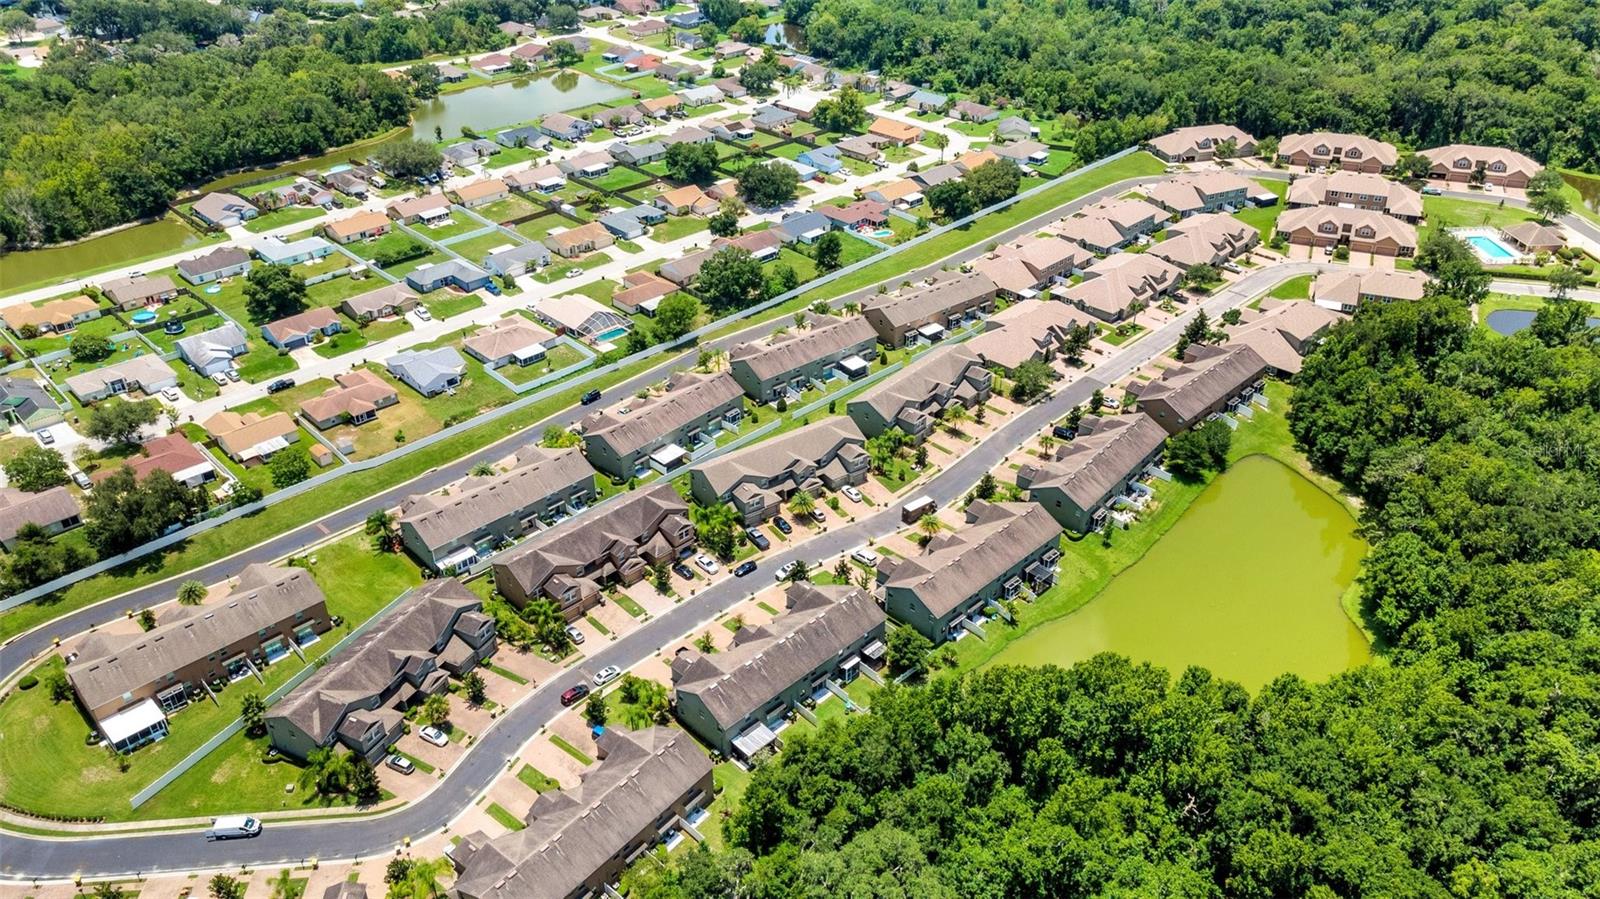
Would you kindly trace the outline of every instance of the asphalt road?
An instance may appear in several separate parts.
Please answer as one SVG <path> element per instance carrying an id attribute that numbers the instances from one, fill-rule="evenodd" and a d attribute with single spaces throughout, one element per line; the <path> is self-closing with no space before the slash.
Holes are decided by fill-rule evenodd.
<path id="1" fill-rule="evenodd" d="M 794 559 L 824 560 L 901 529 L 898 505 L 852 523 L 837 526 L 761 561 L 759 570 L 747 579 L 723 579 L 590 655 L 579 665 L 546 682 L 483 734 L 437 787 L 418 801 L 381 816 L 335 822 L 273 823 L 251 840 L 208 843 L 195 831 L 78 837 L 59 839 L 0 833 L 0 876 L 11 879 L 115 876 L 298 863 L 313 856 L 322 860 L 362 858 L 393 851 L 407 836 L 415 841 L 444 827 L 500 776 L 525 743 L 560 712 L 559 694 L 608 664 L 626 668 L 676 642 L 766 585 L 776 568 Z M 1014 448 L 1088 398 L 1094 390 L 1127 376 L 1171 345 L 1194 312 L 1189 312 L 1097 363 L 1091 371 L 1044 402 L 1031 406 L 1005 422 L 998 431 L 916 491 L 931 496 L 941 507 L 955 500 Z M 1208 299 L 1203 306 L 1212 318 L 1287 279 L 1328 268 L 1317 262 L 1292 262 L 1250 272 L 1240 282 Z"/>

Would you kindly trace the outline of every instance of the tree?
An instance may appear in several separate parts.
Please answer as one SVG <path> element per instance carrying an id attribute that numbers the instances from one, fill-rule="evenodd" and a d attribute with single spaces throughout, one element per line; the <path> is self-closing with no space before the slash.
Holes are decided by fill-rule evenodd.
<path id="1" fill-rule="evenodd" d="M 795 491 L 788 504 L 788 510 L 798 518 L 808 517 L 816 508 L 814 497 L 804 489 Z"/>
<path id="2" fill-rule="evenodd" d="M 30 443 L 3 465 L 10 487 L 32 493 L 42 492 L 53 487 L 66 485 L 71 482 L 65 460 L 57 450 Z"/>
<path id="3" fill-rule="evenodd" d="M 941 532 L 943 524 L 937 514 L 931 512 L 924 515 L 918 520 L 917 527 L 919 532 L 926 538 L 925 543 L 931 542 L 932 538 Z"/>
<path id="4" fill-rule="evenodd" d="M 1559 299 L 1569 298 L 1573 292 L 1584 285 L 1584 274 L 1576 268 L 1561 266 L 1550 272 L 1547 279 L 1552 291 L 1552 296 Z"/>
<path id="5" fill-rule="evenodd" d="M 716 143 L 697 144 L 685 142 L 674 144 L 666 149 L 665 162 L 668 176 L 675 181 L 699 184 L 705 184 L 715 179 L 719 157 Z"/>
<path id="6" fill-rule="evenodd" d="M 153 629 L 156 625 L 156 618 L 152 610 L 147 608 L 140 611 L 137 617 L 138 623 L 142 630 L 147 632 Z"/>
<path id="7" fill-rule="evenodd" d="M 89 557 L 76 543 L 56 540 L 40 525 L 29 522 L 21 525 L 17 532 L 12 549 L 0 562 L 0 585 L 5 593 L 13 594 L 60 578 L 88 564 Z"/>
<path id="8" fill-rule="evenodd" d="M 744 15 L 744 7 L 740 0 L 706 0 L 701 5 L 701 10 L 708 20 L 718 28 L 726 31 L 740 18 Z"/>
<path id="9" fill-rule="evenodd" d="M 1531 197 L 1529 206 L 1542 219 L 1547 222 L 1552 222 L 1565 216 L 1570 212 L 1570 203 L 1562 193 L 1550 192 Z"/>
<path id="10" fill-rule="evenodd" d="M 75 363 L 94 363 L 110 358 L 114 351 L 114 347 L 108 339 L 90 337 L 86 335 L 81 335 L 70 344 L 69 355 Z"/>
<path id="11" fill-rule="evenodd" d="M 1047 363 L 1041 360 L 1029 359 L 1016 366 L 1012 372 L 1012 383 L 1011 398 L 1020 403 L 1026 403 L 1047 393 L 1055 377 L 1055 370 Z"/>
<path id="12" fill-rule="evenodd" d="M 964 179 L 952 179 L 934 185 L 924 192 L 925 200 L 936 215 L 948 220 L 956 220 L 972 214 L 978 207 L 970 186 Z"/>
<path id="13" fill-rule="evenodd" d="M 595 692 L 590 695 L 584 709 L 585 720 L 592 727 L 604 727 L 608 721 L 609 713 L 606 701 L 601 693 Z"/>
<path id="14" fill-rule="evenodd" d="M 482 676 L 476 671 L 470 671 L 462 678 L 462 682 L 468 702 L 475 706 L 482 706 L 487 698 L 486 684 Z"/>
<path id="15" fill-rule="evenodd" d="M 132 470 L 124 465 L 99 483 L 84 502 L 85 534 L 89 543 L 103 558 L 115 555 L 161 536 L 169 527 L 189 520 L 208 508 L 209 494 L 203 489 L 190 489 L 176 482 L 168 472 L 156 470 L 136 480 Z"/>
<path id="16" fill-rule="evenodd" d="M 740 194 L 749 205 L 756 208 L 775 208 L 793 200 L 798 189 L 798 175 L 795 169 L 776 161 L 747 165 L 736 177 Z"/>
<path id="17" fill-rule="evenodd" d="M 450 870 L 451 865 L 446 859 L 436 858 L 429 860 L 412 860 L 407 867 L 403 877 L 395 884 L 391 886 L 386 899 L 442 899 L 446 894 L 439 880 Z"/>
<path id="18" fill-rule="evenodd" d="M 664 595 L 671 591 L 671 575 L 669 563 L 664 559 L 660 559 L 652 564 L 650 570 L 650 582 L 657 592 Z"/>
<path id="19" fill-rule="evenodd" d="M 974 494 L 977 499 L 987 501 L 992 500 L 998 491 L 998 482 L 991 472 L 986 472 L 980 479 L 974 489 Z"/>
<path id="20" fill-rule="evenodd" d="M 939 151 L 939 160 L 941 164 L 944 162 L 944 155 L 949 143 L 949 137 L 942 132 L 929 130 L 924 133 L 923 138 L 923 143 L 930 147 Z"/>
<path id="21" fill-rule="evenodd" d="M 95 884 L 92 895 L 97 899 L 125 899 L 127 893 L 119 886 L 109 881 L 102 881 Z M 30 16 L 29 21 L 30 27 L 32 21 Z M 19 10 L 8 10 L 14 12 Z"/>
<path id="22" fill-rule="evenodd" d="M 305 282 L 287 266 L 272 264 L 264 264 L 253 267 L 246 277 L 244 288 L 246 308 L 252 322 L 259 324 L 295 314 L 306 308 L 307 295 Z"/>
<path id="23" fill-rule="evenodd" d="M 1594 331 L 1589 325 L 1590 305 L 1562 295 L 1555 295 L 1539 308 L 1529 328 L 1529 333 L 1547 347 L 1556 347 L 1589 340 Z"/>
<path id="24" fill-rule="evenodd" d="M 986 208 L 1015 196 L 1020 186 L 1020 171 L 1016 165 L 1006 160 L 993 160 L 977 167 L 965 175 L 962 180 L 970 186 L 974 202 L 977 208 Z"/>
<path id="25" fill-rule="evenodd" d="M 582 61 L 582 56 L 570 42 L 565 40 L 553 42 L 550 46 L 555 66 L 561 69 L 571 68 Z M 549 12 L 554 13 L 559 9 L 570 9 L 570 7 L 555 6 Z"/>
<path id="26" fill-rule="evenodd" d="M 208 891 L 211 899 L 243 899 L 245 892 L 243 884 L 239 880 L 224 874 L 217 874 L 212 877 L 208 884 Z"/>
<path id="27" fill-rule="evenodd" d="M 420 719 L 425 723 L 432 726 L 442 728 L 448 724 L 451 712 L 448 694 L 442 692 L 430 695 L 423 702 L 420 713 Z"/>
<path id="28" fill-rule="evenodd" d="M 774 54 L 770 59 L 766 56 L 756 62 L 745 65 L 739 72 L 739 83 L 750 93 L 757 96 L 766 96 L 773 93 L 773 84 L 781 73 Z"/>
<path id="29" fill-rule="evenodd" d="M 381 788 L 375 768 L 367 758 L 350 753 L 349 772 L 347 779 L 348 792 L 363 804 L 369 804 L 377 801 L 381 796 Z"/>
<path id="30" fill-rule="evenodd" d="M 33 17 L 19 8 L 14 7 L 0 11 L 0 32 L 5 33 L 11 44 L 20 43 L 24 37 L 34 30 L 35 24 Z"/>
<path id="31" fill-rule="evenodd" d="M 252 735 L 258 735 L 264 731 L 265 724 L 264 720 L 267 707 L 262 697 L 253 690 L 244 694 L 241 704 L 241 716 L 247 732 Z"/>
<path id="32" fill-rule="evenodd" d="M 779 262 L 774 266 L 773 273 L 772 290 L 775 295 L 788 292 L 799 286 L 799 277 L 793 268 L 786 263 Z"/>
<path id="33" fill-rule="evenodd" d="M 1200 263 L 1190 267 L 1184 274 L 1184 281 L 1186 286 L 1195 290 L 1206 290 L 1213 284 L 1221 280 L 1221 274 L 1216 267 L 1206 263 Z"/>
<path id="34" fill-rule="evenodd" d="M 730 237 L 735 236 L 740 232 L 739 217 L 725 209 L 721 209 L 708 219 L 708 230 L 713 236 L 722 237 Z"/>
<path id="35" fill-rule="evenodd" d="M 112 445 L 128 446 L 134 444 L 143 428 L 155 423 L 160 416 L 160 405 L 152 400 L 133 402 L 111 400 L 98 403 L 90 409 L 84 431 L 85 435 Z"/>
<path id="36" fill-rule="evenodd" d="M 1176 344 L 1174 356 L 1179 359 L 1183 358 L 1188 347 L 1195 344 L 1203 344 L 1209 342 L 1213 335 L 1209 319 L 1204 309 L 1200 309 L 1196 315 L 1187 322 Z"/>
<path id="37" fill-rule="evenodd" d="M 410 84 L 412 95 L 419 99 L 431 99 L 438 96 L 441 80 L 438 68 L 431 64 L 416 64 L 405 70 L 406 77 Z"/>
<path id="38" fill-rule="evenodd" d="M 1102 389 L 1096 388 L 1091 395 L 1089 403 L 1089 412 L 1092 414 L 1098 414 L 1105 404 L 1105 397 Z"/>
<path id="39" fill-rule="evenodd" d="M 824 130 L 848 133 L 861 130 L 866 122 L 866 100 L 855 86 L 846 84 L 833 97 L 819 102 L 813 112 L 812 121 Z"/>
<path id="40" fill-rule="evenodd" d="M 842 584 L 850 584 L 852 580 L 853 568 L 849 559 L 842 557 L 836 563 L 835 567 L 832 572 L 835 580 Z"/>
<path id="41" fill-rule="evenodd" d="M 657 308 L 654 325 L 657 336 L 664 342 L 669 342 L 682 337 L 692 331 L 703 311 L 700 301 L 690 293 L 680 291 L 669 295 L 661 300 Z"/>
<path id="42" fill-rule="evenodd" d="M 567 622 L 560 609 L 554 602 L 543 599 L 536 599 L 528 602 L 520 610 L 520 616 L 530 627 L 537 641 L 549 647 L 552 652 L 559 656 L 565 655 L 572 645 L 570 636 L 567 631 Z"/>
<path id="43" fill-rule="evenodd" d="M 729 245 L 717 250 L 704 260 L 696 277 L 696 286 L 699 293 L 716 309 L 739 309 L 761 298 L 765 287 L 765 280 L 760 263 L 744 248 Z"/>
<path id="44" fill-rule="evenodd" d="M 805 560 L 795 560 L 792 566 L 784 576 L 784 581 L 791 584 L 809 582 L 811 575 L 811 566 Z"/>
<path id="45" fill-rule="evenodd" d="M 280 451 L 273 456 L 269 463 L 273 485 L 277 488 L 283 489 L 303 481 L 309 476 L 311 463 L 309 457 L 304 451 L 297 449 L 286 449 Z"/>
<path id="46" fill-rule="evenodd" d="M 557 425 L 548 425 L 545 430 L 540 441 L 540 445 L 547 448 L 560 448 L 575 447 L 582 444 L 582 437 L 572 431 Z"/>
<path id="47" fill-rule="evenodd" d="M 1428 288 L 1435 293 L 1453 297 L 1470 304 L 1479 302 L 1487 296 L 1490 277 L 1484 270 L 1476 255 L 1461 240 L 1442 228 L 1435 228 L 1421 244 L 1416 257 L 1416 267 L 1432 275 L 1434 280 Z"/>
<path id="48" fill-rule="evenodd" d="M 559 3 L 550 6 L 546 13 L 552 30 L 559 32 L 571 32 L 578 29 L 580 22 L 576 8 L 569 3 Z M 561 41 L 557 46 L 568 46 L 571 50 L 571 45 Z"/>
<path id="49" fill-rule="evenodd" d="M 1078 364 L 1082 362 L 1084 354 L 1088 349 L 1092 341 L 1098 334 L 1098 329 L 1088 324 L 1069 326 L 1062 350 L 1063 354 L 1067 361 L 1073 364 Z"/>
<path id="50" fill-rule="evenodd" d="M 892 673 L 898 675 L 923 667 L 933 647 L 931 641 L 913 627 L 901 625 L 890 630 L 887 637 L 887 661 Z"/>
<path id="51" fill-rule="evenodd" d="M 189 579 L 180 584 L 177 594 L 177 599 L 180 605 L 198 605 L 203 601 L 208 591 L 204 583 L 195 579 Z"/>
<path id="52" fill-rule="evenodd" d="M 373 162 L 383 171 L 394 178 L 411 179 L 438 172 L 443 164 L 443 155 L 433 143 L 415 139 L 403 139 L 382 144 L 372 154 Z"/>
<path id="53" fill-rule="evenodd" d="M 364 532 L 371 537 L 374 551 L 386 553 L 397 552 L 399 543 L 399 532 L 395 516 L 386 509 L 376 509 L 368 515 L 365 523 Z"/>
<path id="54" fill-rule="evenodd" d="M 476 478 L 486 478 L 495 476 L 497 472 L 496 466 L 488 461 L 482 461 L 473 465 L 469 471 L 470 476 Z"/>
<path id="55" fill-rule="evenodd" d="M 696 504 L 690 506 L 690 519 L 695 528 L 698 543 L 719 558 L 732 558 L 736 538 L 742 519 L 737 510 L 727 503 L 719 503 L 711 506 Z"/>
<path id="56" fill-rule="evenodd" d="M 842 238 L 837 231 L 829 230 L 815 240 L 813 245 L 814 259 L 819 270 L 826 272 L 832 271 L 840 267 L 843 244 Z"/>
<path id="57" fill-rule="evenodd" d="M 1224 422 L 1207 421 L 1191 429 L 1169 437 L 1166 446 L 1166 465 L 1178 476 L 1187 480 L 1199 480 L 1208 470 L 1220 471 L 1226 469 L 1232 431 Z"/>

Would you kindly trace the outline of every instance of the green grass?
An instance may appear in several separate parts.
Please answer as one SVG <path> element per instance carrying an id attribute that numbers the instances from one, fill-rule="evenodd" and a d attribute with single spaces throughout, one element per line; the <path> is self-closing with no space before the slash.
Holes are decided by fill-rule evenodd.
<path id="1" fill-rule="evenodd" d="M 393 753 L 411 762 L 417 770 L 424 774 L 431 774 L 435 773 L 437 769 L 432 765 L 408 753 L 397 751 Z"/>
<path id="2" fill-rule="evenodd" d="M 549 738 L 553 744 L 585 766 L 593 765 L 593 759 L 564 739 L 560 736 L 552 733 Z"/>
<path id="3" fill-rule="evenodd" d="M 244 228 L 251 233 L 260 233 L 280 227 L 321 217 L 325 212 L 319 207 L 300 206 L 296 205 L 281 208 L 261 215 L 244 224 Z"/>
<path id="4" fill-rule="evenodd" d="M 694 216 L 669 216 L 665 221 L 652 227 L 650 235 L 654 240 L 664 243 L 675 241 L 707 230 L 709 226 L 709 219 Z"/>
<path id="5" fill-rule="evenodd" d="M 1314 275 L 1302 275 L 1291 278 L 1275 287 L 1269 294 L 1272 298 L 1287 300 L 1300 300 L 1309 298 L 1311 285 Z"/>
<path id="6" fill-rule="evenodd" d="M 601 636 L 608 636 L 611 632 L 606 626 L 592 615 L 585 615 L 586 620 Z"/>
<path id="7" fill-rule="evenodd" d="M 626 613 L 635 618 L 643 618 L 646 614 L 644 608 L 626 594 L 618 592 L 611 597 Z"/>
<path id="8" fill-rule="evenodd" d="M 1257 229 L 1263 243 L 1267 242 L 1273 237 L 1277 220 L 1284 210 L 1284 200 L 1287 190 L 1286 182 L 1259 179 L 1256 183 L 1270 190 L 1279 197 L 1279 202 L 1273 206 L 1263 207 L 1252 206 L 1235 213 L 1234 217 L 1244 224 Z"/>
<path id="9" fill-rule="evenodd" d="M 344 322 L 346 330 L 313 347 L 314 353 L 325 358 L 332 358 L 408 332 L 413 329 L 410 323 L 405 317 L 370 322 L 361 327 L 348 319 Z"/>
<path id="10" fill-rule="evenodd" d="M 753 774 L 731 761 L 725 761 L 713 766 L 713 788 L 716 795 L 715 805 L 720 805 L 722 811 L 730 812 L 737 808 L 749 786 Z M 701 829 L 708 846 L 713 849 L 721 849 L 724 844 L 724 837 L 721 826 L 709 826 Z"/>
<path id="11" fill-rule="evenodd" d="M 496 803 L 491 802 L 486 809 L 486 813 L 498 823 L 512 831 L 517 831 L 525 829 L 526 825 L 508 810 Z"/>
<path id="12" fill-rule="evenodd" d="M 555 779 L 544 774 L 530 764 L 524 764 L 517 774 L 517 778 L 528 787 L 538 793 L 559 789 L 559 784 Z"/>
<path id="13" fill-rule="evenodd" d="M 503 222 L 535 213 L 542 208 L 526 198 L 515 194 L 509 197 L 487 204 L 475 210 L 479 215 L 492 221 Z"/>
<path id="14" fill-rule="evenodd" d="M 528 679 L 514 672 L 499 666 L 491 664 L 487 666 L 490 671 L 519 685 L 525 685 L 529 683 Z M 485 581 L 487 584 L 487 579 L 480 579 Z"/>
<path id="15" fill-rule="evenodd" d="M 457 294 L 445 291 L 425 301 L 424 304 L 436 318 L 446 319 L 483 306 L 485 301 L 477 293 Z"/>
<path id="16" fill-rule="evenodd" d="M 1487 199 L 1481 201 L 1429 195 L 1423 197 L 1425 222 L 1417 228 L 1420 247 L 1434 230 L 1441 228 L 1456 228 L 1484 226 L 1502 228 L 1525 221 L 1536 220 L 1537 216 L 1527 210 L 1507 205 L 1499 205 L 1498 201 Z"/>

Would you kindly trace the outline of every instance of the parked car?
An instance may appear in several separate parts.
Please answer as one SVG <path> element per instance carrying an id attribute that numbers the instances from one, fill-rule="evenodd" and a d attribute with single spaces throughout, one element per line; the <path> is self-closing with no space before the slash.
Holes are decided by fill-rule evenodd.
<path id="1" fill-rule="evenodd" d="M 438 728 L 430 725 L 424 727 L 420 730 L 419 735 L 423 740 L 433 745 L 440 747 L 448 746 L 449 738 L 447 734 Z"/>
<path id="2" fill-rule="evenodd" d="M 1442 188 L 1430 185 L 1422 187 L 1420 193 L 1424 195 L 1441 195 L 1443 192 Z"/>
<path id="3" fill-rule="evenodd" d="M 589 405 L 600 400 L 601 396 L 601 392 L 597 389 L 591 389 L 582 396 L 581 401 L 581 405 Z"/>
<path id="4" fill-rule="evenodd" d="M 778 581 L 784 580 L 789 574 L 793 572 L 800 563 L 798 559 L 785 564 L 778 569 L 775 576 Z"/>
<path id="5" fill-rule="evenodd" d="M 692 570 L 680 562 L 672 564 L 672 571 L 681 577 L 687 580 L 693 580 L 694 576 Z"/>
<path id="6" fill-rule="evenodd" d="M 81 470 L 76 470 L 71 473 L 71 477 L 74 483 L 81 489 L 87 490 L 92 486 L 92 482 L 89 476 Z"/>
<path id="7" fill-rule="evenodd" d="M 561 694 L 560 701 L 563 706 L 570 706 L 582 700 L 588 696 L 590 692 L 590 688 L 585 684 L 579 684 L 568 689 Z"/>
<path id="8" fill-rule="evenodd" d="M 864 501 L 864 497 L 860 490 L 851 485 L 846 485 L 841 489 L 841 493 L 853 502 L 860 503 Z"/>
<path id="9" fill-rule="evenodd" d="M 224 374 L 229 381 L 234 382 L 238 382 L 241 377 L 239 371 L 235 368 L 230 367 L 224 371 Z"/>
<path id="10" fill-rule="evenodd" d="M 52 431 L 45 429 L 40 431 L 38 435 L 40 443 L 46 446 L 52 445 L 56 439 Z"/>
<path id="11" fill-rule="evenodd" d="M 269 394 L 280 392 L 291 388 L 295 386 L 295 381 L 290 378 L 281 378 L 270 383 L 267 388 Z"/>
<path id="12" fill-rule="evenodd" d="M 602 686 L 619 677 L 622 673 L 620 668 L 614 665 L 603 667 L 593 678 L 594 686 Z"/>
<path id="13" fill-rule="evenodd" d="M 775 516 L 773 520 L 774 525 L 781 534 L 788 535 L 792 533 L 792 527 L 788 521 L 782 516 Z"/>
<path id="14" fill-rule="evenodd" d="M 397 754 L 391 754 L 386 758 L 385 763 L 388 767 L 404 775 L 411 775 L 415 770 L 415 766 L 410 760 Z"/>
<path id="15" fill-rule="evenodd" d="M 204 833 L 207 841 L 226 839 L 256 837 L 261 831 L 261 822 L 253 817 L 244 815 L 236 815 L 216 818 L 209 829 Z"/>
<path id="16" fill-rule="evenodd" d="M 695 557 L 695 564 L 709 575 L 714 575 L 718 573 L 720 569 L 719 564 L 712 558 L 705 554 L 700 554 Z"/>
<path id="17" fill-rule="evenodd" d="M 826 517 L 825 514 L 820 507 L 815 507 L 809 512 L 809 516 L 815 523 L 822 523 L 826 521 Z"/>
<path id="18" fill-rule="evenodd" d="M 1115 411 L 1121 408 L 1121 403 L 1119 399 L 1107 397 L 1103 402 L 1103 408 Z"/>
<path id="19" fill-rule="evenodd" d="M 757 567 L 757 562 L 747 560 L 734 569 L 734 575 L 737 577 L 743 577 L 756 571 Z"/>
<path id="20" fill-rule="evenodd" d="M 764 551 L 770 548 L 770 542 L 757 528 L 746 528 L 746 533 L 752 543 L 756 546 L 758 550 Z"/>
<path id="21" fill-rule="evenodd" d="M 864 565 L 871 566 L 876 566 L 879 560 L 877 554 L 868 548 L 864 546 L 852 551 L 851 558 Z"/>
<path id="22" fill-rule="evenodd" d="M 432 315 L 430 310 L 424 306 L 419 305 L 415 307 L 414 312 L 418 319 L 425 322 L 432 320 Z"/>
<path id="23" fill-rule="evenodd" d="M 584 643 L 586 638 L 582 631 L 573 625 L 566 625 L 565 631 L 571 641 L 576 645 L 580 645 Z"/>
<path id="24" fill-rule="evenodd" d="M 1058 424 L 1052 427 L 1051 433 L 1053 437 L 1059 440 L 1072 440 L 1075 436 L 1075 430 L 1063 424 Z"/>
<path id="25" fill-rule="evenodd" d="M 212 381 L 220 386 L 226 386 L 229 382 L 226 376 L 219 372 L 212 374 L 210 377 Z"/>
<path id="26" fill-rule="evenodd" d="M 180 402 L 182 395 L 175 387 L 168 387 L 161 391 L 163 398 L 172 403 Z"/>
<path id="27" fill-rule="evenodd" d="M 568 279 L 579 278 L 583 273 L 583 269 L 577 267 L 573 267 L 566 270 L 564 277 Z"/>

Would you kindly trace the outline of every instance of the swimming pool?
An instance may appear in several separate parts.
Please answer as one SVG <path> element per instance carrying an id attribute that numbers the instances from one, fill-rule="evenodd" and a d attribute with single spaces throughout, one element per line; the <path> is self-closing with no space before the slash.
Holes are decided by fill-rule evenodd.
<path id="1" fill-rule="evenodd" d="M 148 310 L 141 310 L 134 313 L 130 316 L 131 321 L 136 324 L 147 324 L 155 321 L 158 317 L 155 312 Z"/>
<path id="2" fill-rule="evenodd" d="M 623 327 L 615 327 L 593 337 L 593 340 L 598 343 L 609 342 L 625 337 L 628 333 L 630 329 Z"/>
<path id="3" fill-rule="evenodd" d="M 1489 235 L 1473 234 L 1464 237 L 1465 242 L 1474 249 L 1483 261 L 1487 263 L 1509 263 L 1517 258 L 1517 254 L 1497 238 Z"/>

